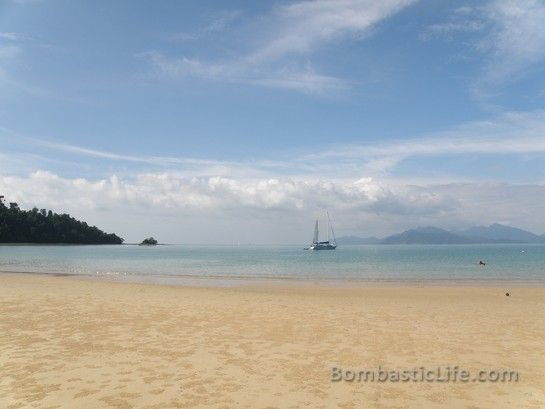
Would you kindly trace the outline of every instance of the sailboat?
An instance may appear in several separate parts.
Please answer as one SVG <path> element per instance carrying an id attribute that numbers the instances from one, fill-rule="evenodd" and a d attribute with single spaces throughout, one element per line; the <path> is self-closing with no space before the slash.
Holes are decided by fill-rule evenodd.
<path id="1" fill-rule="evenodd" d="M 313 241 L 308 250 L 332 250 L 336 249 L 337 245 L 333 229 L 328 212 L 326 212 L 328 221 L 327 236 L 327 241 L 319 241 L 319 224 L 317 219 L 315 225 Z M 332 240 L 330 240 L 330 231 L 332 236 Z"/>

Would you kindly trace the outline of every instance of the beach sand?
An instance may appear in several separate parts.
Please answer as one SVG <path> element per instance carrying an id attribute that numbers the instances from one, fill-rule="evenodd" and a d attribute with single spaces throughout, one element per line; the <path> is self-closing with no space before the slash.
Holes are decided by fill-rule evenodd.
<path id="1" fill-rule="evenodd" d="M 308 284 L 249 285 L 227 288 L 199 288 L 133 284 L 25 274 L 0 274 L 0 408 L 11 408 L 415 408 L 545 408 L 545 288 L 512 287 L 508 298 L 504 287 L 437 287 L 360 285 L 353 288 Z M 455 366 L 472 371 L 500 369 L 517 370 L 519 382 L 332 382 L 332 367 L 378 370 L 379 366 L 388 370 Z"/>

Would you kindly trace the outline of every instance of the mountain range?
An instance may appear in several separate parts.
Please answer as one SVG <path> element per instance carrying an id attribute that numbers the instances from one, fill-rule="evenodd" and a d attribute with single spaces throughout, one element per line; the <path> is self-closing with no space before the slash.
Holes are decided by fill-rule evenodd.
<path id="1" fill-rule="evenodd" d="M 412 229 L 380 239 L 375 237 L 344 236 L 337 239 L 338 244 L 343 245 L 368 244 L 473 244 L 496 243 L 545 243 L 545 235 L 539 235 L 517 228 L 496 223 L 489 226 L 475 226 L 467 229 L 451 231 L 435 227 L 420 227 Z"/>

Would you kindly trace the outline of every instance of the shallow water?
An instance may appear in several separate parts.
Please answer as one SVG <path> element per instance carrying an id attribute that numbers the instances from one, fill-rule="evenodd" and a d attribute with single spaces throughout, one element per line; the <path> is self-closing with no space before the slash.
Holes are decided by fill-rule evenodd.
<path id="1" fill-rule="evenodd" d="M 176 277 L 195 278 L 274 278 L 286 278 L 303 280 L 373 280 L 409 281 L 432 280 L 502 280 L 545 281 L 545 245 L 531 245 L 525 244 L 497 245 L 383 245 L 343 246 L 334 251 L 306 251 L 299 247 L 235 247 L 168 245 L 150 247 L 130 245 L 77 246 L 65 245 L 0 245 L 0 271 L 31 272 L 120 277 L 136 281 L 167 281 Z M 487 261 L 484 267 L 478 265 L 479 260 Z"/>

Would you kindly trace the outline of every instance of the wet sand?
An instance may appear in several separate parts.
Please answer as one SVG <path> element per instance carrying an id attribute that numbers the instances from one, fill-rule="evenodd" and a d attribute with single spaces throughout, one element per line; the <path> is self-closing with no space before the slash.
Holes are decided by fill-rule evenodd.
<path id="1" fill-rule="evenodd" d="M 19 408 L 387 408 L 544 408 L 545 400 L 545 288 L 512 287 L 508 298 L 502 286 L 459 286 L 370 285 L 349 287 L 324 285 L 260 284 L 205 288 L 135 284 L 39 275 L 0 274 L 0 408 Z M 382 382 L 332 381 L 332 368 L 374 370 L 380 368 L 387 370 L 457 366 L 474 374 L 480 370 L 518 370 L 518 382 Z"/>

